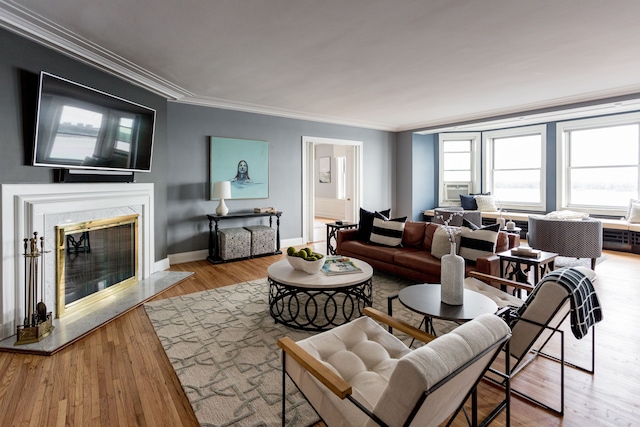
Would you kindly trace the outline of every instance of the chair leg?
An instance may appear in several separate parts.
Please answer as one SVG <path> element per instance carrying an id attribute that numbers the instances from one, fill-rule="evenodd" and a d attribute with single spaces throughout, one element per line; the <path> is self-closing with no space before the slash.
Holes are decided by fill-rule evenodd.
<path id="1" fill-rule="evenodd" d="M 591 268 L 594 272 L 595 271 L 596 263 L 596 258 L 591 258 Z"/>
<path id="2" fill-rule="evenodd" d="M 282 427 L 285 427 L 285 416 L 286 410 L 285 406 L 286 402 L 286 356 L 287 355 L 283 354 L 282 363 L 282 415 L 281 413 L 282 424 L 281 422 Z"/>

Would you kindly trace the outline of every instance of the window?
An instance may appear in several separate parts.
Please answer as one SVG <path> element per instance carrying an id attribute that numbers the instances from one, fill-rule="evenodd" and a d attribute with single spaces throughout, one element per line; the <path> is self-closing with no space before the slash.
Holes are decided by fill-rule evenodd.
<path id="1" fill-rule="evenodd" d="M 609 215 L 624 215 L 630 199 L 635 199 L 639 197 L 640 139 L 640 112 L 599 118 L 579 120 L 557 124 L 559 173 L 558 186 L 558 206 L 565 209 Z"/>
<path id="2" fill-rule="evenodd" d="M 460 205 L 459 193 L 467 194 L 469 189 L 476 192 L 480 192 L 480 133 L 440 133 L 439 138 L 439 149 L 440 181 L 439 206 Z"/>
<path id="3" fill-rule="evenodd" d="M 540 125 L 487 132 L 483 133 L 484 160 L 485 170 L 485 191 L 491 191 L 495 197 L 498 206 L 505 209 L 546 210 L 545 183 L 545 167 L 546 125 Z"/>

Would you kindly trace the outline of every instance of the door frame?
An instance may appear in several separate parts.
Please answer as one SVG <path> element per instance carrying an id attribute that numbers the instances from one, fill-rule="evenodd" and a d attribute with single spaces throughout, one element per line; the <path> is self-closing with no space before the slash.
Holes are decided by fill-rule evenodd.
<path id="1" fill-rule="evenodd" d="M 303 180 L 302 187 L 303 191 L 302 198 L 302 239 L 304 243 L 309 242 L 313 234 L 315 187 L 314 183 L 315 171 L 315 164 L 314 149 L 315 145 L 325 144 L 334 145 L 348 145 L 354 147 L 354 184 L 352 201 L 353 211 L 353 218 L 357 219 L 363 191 L 362 187 L 363 183 L 362 174 L 362 152 L 363 142 L 361 141 L 302 136 L 302 176 Z"/>

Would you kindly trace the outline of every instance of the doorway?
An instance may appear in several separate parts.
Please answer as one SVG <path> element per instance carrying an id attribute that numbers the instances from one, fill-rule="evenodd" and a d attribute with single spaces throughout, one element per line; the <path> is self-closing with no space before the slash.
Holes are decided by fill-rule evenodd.
<path id="1" fill-rule="evenodd" d="M 357 221 L 359 209 L 361 205 L 362 183 L 362 141 L 344 140 L 313 137 L 303 137 L 303 241 L 312 242 L 320 238 L 324 240 L 326 228 L 323 224 L 328 221 L 341 219 L 352 222 Z"/>

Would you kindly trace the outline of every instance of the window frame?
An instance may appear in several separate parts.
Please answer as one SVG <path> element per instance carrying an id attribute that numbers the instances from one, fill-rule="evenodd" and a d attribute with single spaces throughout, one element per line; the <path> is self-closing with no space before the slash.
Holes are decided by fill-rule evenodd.
<path id="1" fill-rule="evenodd" d="M 448 141 L 452 141 L 467 140 L 471 141 L 470 152 L 470 163 L 471 181 L 470 181 L 472 192 L 477 193 L 481 192 L 481 132 L 447 132 L 438 134 L 438 148 L 439 158 L 438 163 L 439 167 L 438 188 L 438 206 L 461 206 L 459 200 L 457 203 L 444 200 L 444 191 L 445 187 L 444 174 L 444 144 Z M 446 183 L 462 183 L 459 181 L 446 181 Z"/>
<path id="2" fill-rule="evenodd" d="M 539 134 L 541 138 L 540 167 L 540 203 L 519 203 L 503 201 L 496 198 L 496 205 L 500 208 L 507 210 L 539 211 L 546 212 L 546 199 L 547 161 L 546 157 L 547 139 L 547 124 L 541 124 L 535 125 L 504 129 L 487 131 L 482 133 L 483 163 L 483 179 L 484 191 L 490 191 L 495 194 L 493 186 L 494 160 L 494 155 L 495 149 L 493 141 L 496 139 L 514 137 L 535 135 Z M 519 158 L 515 155 L 513 161 L 517 162 Z"/>
<path id="3" fill-rule="evenodd" d="M 556 185 L 556 203 L 557 209 L 565 209 L 598 215 L 613 216 L 624 216 L 627 214 L 628 204 L 624 206 L 612 206 L 604 207 L 600 206 L 576 205 L 568 205 L 570 188 L 569 177 L 569 142 L 565 136 L 565 132 L 582 130 L 595 129 L 625 125 L 636 124 L 640 127 L 640 112 L 633 112 L 631 113 L 625 113 L 609 116 L 605 116 L 558 122 L 556 124 L 556 138 L 557 142 L 556 151 L 556 164 L 557 168 L 556 173 L 557 178 Z M 640 196 L 640 149 L 637 161 L 638 171 L 637 196 Z M 640 148 L 640 137 L 638 143 Z"/>

